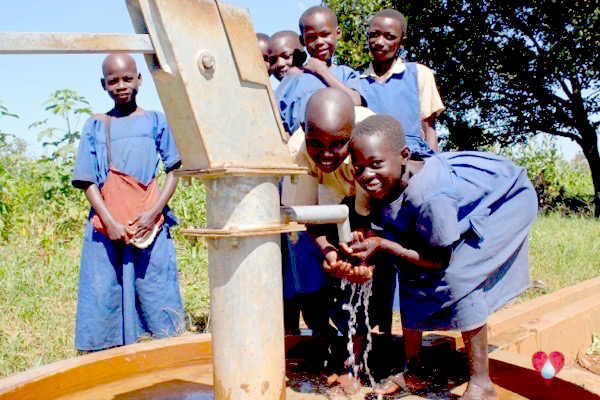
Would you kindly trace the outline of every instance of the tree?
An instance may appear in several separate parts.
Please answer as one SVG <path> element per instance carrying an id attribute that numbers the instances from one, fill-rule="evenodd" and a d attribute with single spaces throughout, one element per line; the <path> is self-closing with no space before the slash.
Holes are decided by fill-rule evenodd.
<path id="1" fill-rule="evenodd" d="M 76 143 L 80 137 L 80 131 L 76 130 L 82 115 L 91 115 L 92 113 L 88 103 L 83 96 L 78 95 L 76 91 L 69 89 L 62 89 L 51 93 L 48 98 L 43 104 L 46 105 L 45 110 L 63 119 L 66 126 L 63 128 L 58 128 L 48 125 L 49 118 L 34 123 L 29 126 L 29 129 L 41 127 L 46 127 L 38 135 L 38 141 L 43 142 L 43 146 L 52 146 L 56 148 L 52 155 L 52 159 L 72 160 L 76 153 Z"/>
<path id="2" fill-rule="evenodd" d="M 491 135 L 502 144 L 526 141 L 531 136 L 542 133 L 569 138 L 581 147 L 590 167 L 595 193 L 596 215 L 600 217 L 600 156 L 598 146 L 600 123 L 597 117 L 600 110 L 600 4 L 591 0 L 526 0 L 516 1 L 482 0 L 475 2 L 460 0 L 391 0 L 392 5 L 408 17 L 407 60 L 422 62 L 436 71 L 436 79 L 448 109 L 439 120 L 448 127 L 450 141 L 456 144 L 467 127 L 470 137 L 478 137 L 486 142 L 486 135 Z M 343 31 L 361 30 L 361 34 L 345 32 L 337 57 L 342 62 L 357 67 L 367 60 L 364 53 L 356 55 L 344 51 L 346 41 L 352 41 L 353 48 L 364 49 L 366 22 L 358 21 L 350 12 L 354 9 L 360 10 L 374 3 L 367 0 L 324 0 L 338 14 Z"/>

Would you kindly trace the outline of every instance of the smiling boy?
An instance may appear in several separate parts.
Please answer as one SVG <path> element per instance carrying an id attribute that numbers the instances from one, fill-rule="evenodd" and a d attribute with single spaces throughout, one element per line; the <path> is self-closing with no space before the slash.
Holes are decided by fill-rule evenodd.
<path id="1" fill-rule="evenodd" d="M 87 121 L 82 132 L 71 184 L 83 190 L 92 207 L 84 235 L 81 258 L 75 337 L 75 348 L 84 351 L 94 351 L 136 342 L 141 337 L 152 335 L 160 338 L 179 334 L 186 328 L 178 282 L 175 250 L 169 231 L 169 227 L 177 223 L 175 217 L 166 205 L 176 188 L 177 179 L 173 171 L 182 164 L 164 113 L 143 110 L 136 102 L 137 93 L 142 81 L 133 58 L 126 54 L 110 54 L 102 64 L 103 77 L 101 81 L 103 88 L 114 101 L 114 107 L 106 114 L 96 114 Z M 166 176 L 161 193 L 155 178 L 160 158 L 165 168 Z"/>
<path id="2" fill-rule="evenodd" d="M 287 131 L 292 134 L 300 127 L 305 115 L 306 105 L 310 97 L 318 90 L 328 87 L 336 88 L 346 93 L 351 99 L 354 105 L 359 106 L 363 103 L 359 74 L 350 67 L 331 64 L 337 42 L 341 35 L 341 30 L 337 22 L 337 17 L 331 9 L 323 6 L 315 6 L 306 10 L 302 15 L 299 21 L 300 33 L 300 41 L 305 45 L 310 58 L 302 68 L 305 73 L 297 75 L 283 81 L 275 91 L 275 96 L 278 102 L 283 123 Z"/>
<path id="3" fill-rule="evenodd" d="M 298 34 L 292 31 L 282 31 L 274 33 L 269 42 L 268 52 L 269 56 L 269 62 L 273 76 L 281 82 L 288 74 L 292 75 L 296 75 L 302 72 L 301 68 L 307 57 L 299 38 Z"/>
<path id="4" fill-rule="evenodd" d="M 393 9 L 385 9 L 374 15 L 368 29 L 368 44 L 374 59 L 361 75 L 361 87 L 369 108 L 378 114 L 391 115 L 401 123 L 405 131 L 407 143 L 414 157 L 430 155 L 432 150 L 438 152 L 438 143 L 434 123 L 435 118 L 445 109 L 438 92 L 432 71 L 424 65 L 416 63 L 406 63 L 398 56 L 406 39 L 407 22 L 403 14 Z"/>

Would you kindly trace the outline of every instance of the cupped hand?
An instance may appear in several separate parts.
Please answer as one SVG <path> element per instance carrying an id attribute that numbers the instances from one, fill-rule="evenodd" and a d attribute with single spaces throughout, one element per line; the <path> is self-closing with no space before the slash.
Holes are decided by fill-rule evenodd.
<path id="1" fill-rule="evenodd" d="M 370 237 L 363 240 L 353 243 L 349 246 L 345 244 L 341 244 L 342 250 L 349 255 L 364 261 L 368 259 L 376 252 L 381 249 L 381 238 L 377 237 Z"/>

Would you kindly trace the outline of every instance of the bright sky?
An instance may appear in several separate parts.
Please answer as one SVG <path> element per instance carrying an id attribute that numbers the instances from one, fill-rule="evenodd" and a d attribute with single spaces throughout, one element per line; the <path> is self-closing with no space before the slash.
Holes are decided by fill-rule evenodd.
<path id="1" fill-rule="evenodd" d="M 65 88 L 74 89 L 88 100 L 93 112 L 104 112 L 112 108 L 112 102 L 100 86 L 101 65 L 104 55 L 0 55 L 0 99 L 10 112 L 19 115 L 20 119 L 0 118 L 0 125 L 3 131 L 15 134 L 25 139 L 29 145 L 29 153 L 39 156 L 44 150 L 37 140 L 37 130 L 29 130 L 28 126 L 34 122 L 49 117 L 42 104 L 51 92 Z M 0 27 L 1 31 L 120 33 L 134 33 L 124 0 L 0 0 Z M 279 30 L 298 30 L 298 18 L 307 7 L 320 4 L 320 0 L 226 0 L 231 4 L 238 5 L 249 9 L 256 30 L 270 35 Z M 135 55 L 139 69 L 145 79 L 138 98 L 139 105 L 147 109 L 163 110 L 155 87 L 142 55 Z M 579 148 L 568 141 L 560 140 L 564 155 L 570 159 Z M 56 120 L 55 126 L 59 126 L 61 122 Z"/>
<path id="2" fill-rule="evenodd" d="M 40 155 L 44 151 L 37 141 L 38 130 L 28 130 L 29 124 L 49 117 L 42 104 L 51 92 L 65 88 L 73 89 L 86 98 L 94 112 L 106 112 L 114 105 L 100 85 L 102 55 L 0 55 L 0 99 L 10 112 L 18 115 L 20 119 L 0 118 L 0 126 L 3 131 L 23 137 L 27 141 L 31 155 Z M 49 32 L 134 33 L 125 0 L 0 0 L 0 31 Z M 249 9 L 256 30 L 270 35 L 281 30 L 298 30 L 298 20 L 303 11 L 309 7 L 320 4 L 320 0 L 226 0 L 230 3 Z M 135 55 L 139 69 L 145 79 L 138 95 L 138 103 L 145 109 L 163 110 L 155 86 L 142 55 Z"/>

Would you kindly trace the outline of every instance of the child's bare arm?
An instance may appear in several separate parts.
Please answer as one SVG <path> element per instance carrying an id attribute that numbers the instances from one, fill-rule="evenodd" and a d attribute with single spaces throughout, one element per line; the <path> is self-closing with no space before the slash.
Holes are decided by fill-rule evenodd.
<path id="1" fill-rule="evenodd" d="M 101 194 L 97 185 L 92 183 L 84 190 L 88 200 L 106 227 L 107 231 L 107 235 L 110 240 L 115 241 L 120 240 L 128 243 L 130 238 L 133 236 L 133 232 L 129 228 L 122 224 L 114 218 L 106 206 L 102 198 Z"/>
<path id="2" fill-rule="evenodd" d="M 434 124 L 434 117 L 433 115 L 428 118 L 422 121 L 422 127 L 424 139 L 432 150 L 439 153 L 439 147 L 438 142 L 437 135 Z"/>
<path id="3" fill-rule="evenodd" d="M 136 237 L 140 238 L 153 229 L 156 218 L 162 211 L 172 196 L 177 186 L 178 178 L 174 175 L 173 170 L 167 173 L 165 181 L 157 201 L 151 208 L 137 215 L 131 222 L 135 229 L 134 233 Z"/>
<path id="4" fill-rule="evenodd" d="M 336 88 L 344 91 L 350 96 L 355 106 L 362 106 L 362 100 L 360 94 L 347 86 L 337 78 L 329 68 L 325 62 L 315 58 L 310 58 L 304 66 L 304 70 L 310 72 L 319 77 L 330 87 Z"/>

